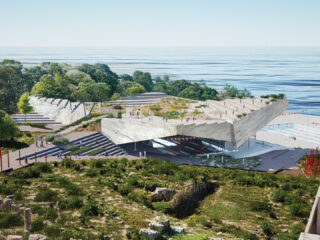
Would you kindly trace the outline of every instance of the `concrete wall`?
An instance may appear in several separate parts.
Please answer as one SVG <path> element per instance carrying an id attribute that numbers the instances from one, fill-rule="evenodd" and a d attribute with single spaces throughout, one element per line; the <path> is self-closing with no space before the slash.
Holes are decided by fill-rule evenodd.
<path id="1" fill-rule="evenodd" d="M 64 99 L 60 101 L 62 99 L 51 99 L 41 98 L 33 96 L 30 96 L 30 104 L 34 107 L 34 111 L 57 122 L 61 123 L 65 125 L 69 124 L 83 117 L 87 114 L 84 104 L 79 102 L 73 103 L 69 101 Z"/>
<path id="2" fill-rule="evenodd" d="M 286 109 L 288 105 L 287 99 L 283 99 L 260 108 L 260 109 L 250 113 L 245 117 L 234 121 L 204 120 L 198 120 L 188 123 L 177 120 L 169 120 L 167 122 L 155 117 L 154 120 L 125 118 L 123 119 L 116 119 L 106 118 L 102 119 L 102 133 L 105 135 L 117 144 L 122 144 L 132 142 L 179 135 L 192 136 L 196 137 L 207 138 L 233 142 L 234 147 L 238 147 L 258 131 Z"/>

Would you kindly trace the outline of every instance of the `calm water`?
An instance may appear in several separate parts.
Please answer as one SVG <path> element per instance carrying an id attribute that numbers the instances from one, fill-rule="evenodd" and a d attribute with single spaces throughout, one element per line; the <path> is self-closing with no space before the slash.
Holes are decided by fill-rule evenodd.
<path id="1" fill-rule="evenodd" d="M 94 63 L 99 62 L 108 64 L 112 70 L 119 74 L 124 73 L 132 74 L 136 70 L 149 71 L 154 76 L 168 74 L 171 79 L 185 79 L 193 81 L 204 80 L 210 86 L 220 89 L 226 84 L 232 84 L 240 88 L 247 88 L 256 96 L 274 93 L 285 93 L 289 100 L 289 111 L 306 111 L 306 113 L 320 115 L 320 47 L 314 48 L 212 48 L 172 48 L 149 48 L 117 47 L 115 48 L 0 48 L 0 60 L 7 58 L 19 60 L 26 66 L 36 65 L 44 61 L 62 62 L 77 65 L 84 63 Z"/>

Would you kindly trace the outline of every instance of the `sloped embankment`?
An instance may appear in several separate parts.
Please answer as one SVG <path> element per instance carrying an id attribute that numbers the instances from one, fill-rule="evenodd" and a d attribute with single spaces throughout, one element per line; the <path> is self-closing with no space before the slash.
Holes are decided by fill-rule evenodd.
<path id="1" fill-rule="evenodd" d="M 193 214 L 193 210 L 199 206 L 199 201 L 203 200 L 207 195 L 211 194 L 215 191 L 218 186 L 219 185 L 215 182 L 208 182 L 206 181 L 200 182 L 195 181 L 190 184 L 183 190 L 174 195 L 173 199 L 170 202 L 172 215 L 178 218 L 184 218 Z"/>

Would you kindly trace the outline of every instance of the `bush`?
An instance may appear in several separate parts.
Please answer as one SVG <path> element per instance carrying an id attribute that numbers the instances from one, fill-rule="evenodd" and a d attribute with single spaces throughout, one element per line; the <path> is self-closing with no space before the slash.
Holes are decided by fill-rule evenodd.
<path id="1" fill-rule="evenodd" d="M 85 216 L 97 216 L 99 213 L 99 209 L 97 203 L 95 202 L 90 201 L 87 205 L 83 206 L 80 211 L 81 211 L 81 214 Z"/>
<path id="2" fill-rule="evenodd" d="M 250 203 L 250 206 L 251 210 L 256 211 L 270 211 L 271 209 L 271 205 L 269 204 L 267 199 L 262 200 L 264 201 L 254 201 Z"/>
<path id="3" fill-rule="evenodd" d="M 33 230 L 33 231 L 37 232 L 42 230 L 45 226 L 45 224 L 43 222 L 43 218 L 41 217 L 36 217 L 38 218 L 34 219 L 31 225 L 31 226 Z"/>
<path id="4" fill-rule="evenodd" d="M 128 195 L 132 190 L 131 186 L 127 184 L 123 184 L 125 185 L 121 185 L 117 188 L 119 189 L 119 193 L 122 195 Z"/>
<path id="5" fill-rule="evenodd" d="M 285 201 L 286 193 L 284 190 L 279 189 L 275 189 L 272 193 L 272 200 L 276 202 L 283 202 Z"/>
<path id="6" fill-rule="evenodd" d="M 51 167 L 50 163 L 36 163 L 34 166 L 35 170 L 45 173 L 52 173 L 52 165 Z"/>
<path id="7" fill-rule="evenodd" d="M 122 110 L 124 108 L 120 105 L 115 105 L 114 104 L 113 109 Z"/>
<path id="8" fill-rule="evenodd" d="M 89 168 L 91 169 L 87 169 L 86 172 L 86 176 L 91 177 L 96 177 L 98 174 L 98 170 L 95 168 Z"/>
<path id="9" fill-rule="evenodd" d="M 55 138 L 52 142 L 54 145 L 58 145 L 63 144 L 68 142 L 68 139 L 64 138 L 63 139 L 59 139 Z"/>
<path id="10" fill-rule="evenodd" d="M 56 200 L 58 196 L 57 192 L 53 191 L 49 189 L 45 189 L 47 190 L 41 191 L 36 195 L 34 200 L 37 202 L 48 201 L 54 201 Z"/>
<path id="11" fill-rule="evenodd" d="M 290 214 L 297 217 L 308 217 L 310 211 L 304 206 L 300 204 L 295 203 L 290 205 L 289 205 L 288 209 Z"/>
<path id="12" fill-rule="evenodd" d="M 52 225 L 50 226 L 46 226 L 44 230 L 44 232 L 47 236 L 52 238 L 55 239 L 59 237 L 60 235 L 60 229 L 57 227 Z"/>
<path id="13" fill-rule="evenodd" d="M 69 158 L 65 158 L 61 161 L 61 165 L 67 168 L 71 168 L 75 166 L 75 161 Z"/>
<path id="14" fill-rule="evenodd" d="M 270 223 L 266 221 L 265 220 L 262 224 L 262 230 L 265 235 L 269 237 L 273 235 L 272 227 Z"/>
<path id="15" fill-rule="evenodd" d="M 121 119 L 122 117 L 122 112 L 118 112 L 117 114 L 117 118 Z"/>
<path id="16" fill-rule="evenodd" d="M 47 208 L 45 209 L 44 218 L 49 220 L 53 222 L 58 218 L 58 214 L 56 210 L 53 208 Z"/>
<path id="17" fill-rule="evenodd" d="M 64 209 L 78 209 L 82 207 L 83 206 L 83 202 L 80 198 L 76 196 L 73 196 L 66 199 L 61 199 L 58 204 L 59 208 L 63 210 Z"/>
<path id="18" fill-rule="evenodd" d="M 141 189 L 135 189 L 129 193 L 128 196 L 131 199 L 136 202 L 143 204 L 148 207 L 151 208 L 152 208 L 152 204 L 150 198 L 145 190 Z"/>
<path id="19" fill-rule="evenodd" d="M 94 159 L 93 161 L 92 159 L 90 163 L 91 167 L 96 168 L 102 168 L 106 162 L 106 160 L 102 159 Z"/>
<path id="20" fill-rule="evenodd" d="M 24 222 L 22 217 L 15 213 L 11 212 L 0 212 L 0 228 L 4 228 L 7 229 L 18 226 L 23 226 Z"/>

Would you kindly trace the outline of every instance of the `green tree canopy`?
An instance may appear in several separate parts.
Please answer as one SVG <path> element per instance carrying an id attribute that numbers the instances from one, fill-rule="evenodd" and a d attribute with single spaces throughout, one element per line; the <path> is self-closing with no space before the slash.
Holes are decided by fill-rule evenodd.
<path id="1" fill-rule="evenodd" d="M 20 131 L 17 125 L 9 115 L 7 114 L 2 110 L 0 110 L 0 140 L 9 140 L 19 135 Z"/>
<path id="2" fill-rule="evenodd" d="M 178 96 L 180 97 L 198 100 L 205 100 L 212 99 L 217 96 L 217 91 L 214 89 L 210 88 L 206 86 L 202 86 L 197 83 L 195 83 L 181 91 Z"/>
<path id="3" fill-rule="evenodd" d="M 189 81 L 183 80 L 177 80 L 175 81 L 169 82 L 167 85 L 167 89 L 166 93 L 169 95 L 178 96 L 178 94 L 186 88 L 192 85 L 191 84 Z"/>
<path id="4" fill-rule="evenodd" d="M 17 106 L 16 104 L 18 101 L 19 97 L 23 90 L 22 85 L 22 80 L 20 75 L 17 71 L 17 70 L 10 66 L 0 66 L 0 109 L 4 110 L 9 113 L 13 113 L 17 110 Z"/>
<path id="5" fill-rule="evenodd" d="M 17 105 L 20 112 L 25 115 L 25 122 L 26 120 L 26 114 L 30 113 L 33 109 L 33 108 L 30 104 L 29 94 L 27 93 L 23 93 L 25 94 L 22 94 L 19 101 Z"/>
<path id="6" fill-rule="evenodd" d="M 71 94 L 71 98 L 76 101 L 91 102 L 100 102 L 105 101 L 109 99 L 111 95 L 111 90 L 109 86 L 105 83 L 82 83 L 84 82 L 80 83 L 77 90 Z"/>
<path id="7" fill-rule="evenodd" d="M 121 97 L 122 96 L 118 93 L 114 93 L 111 98 L 111 101 L 115 101 L 120 99 Z"/>
<path id="8" fill-rule="evenodd" d="M 148 72 L 135 71 L 133 75 L 133 80 L 137 83 L 138 83 L 144 87 L 146 91 L 151 91 L 153 86 L 153 82 L 151 76 L 152 75 Z"/>
<path id="9" fill-rule="evenodd" d="M 147 90 L 145 90 L 144 86 L 140 85 L 142 84 L 135 83 L 134 85 L 126 90 L 127 94 L 125 94 L 129 96 L 132 95 L 142 93 L 143 93 Z"/>

